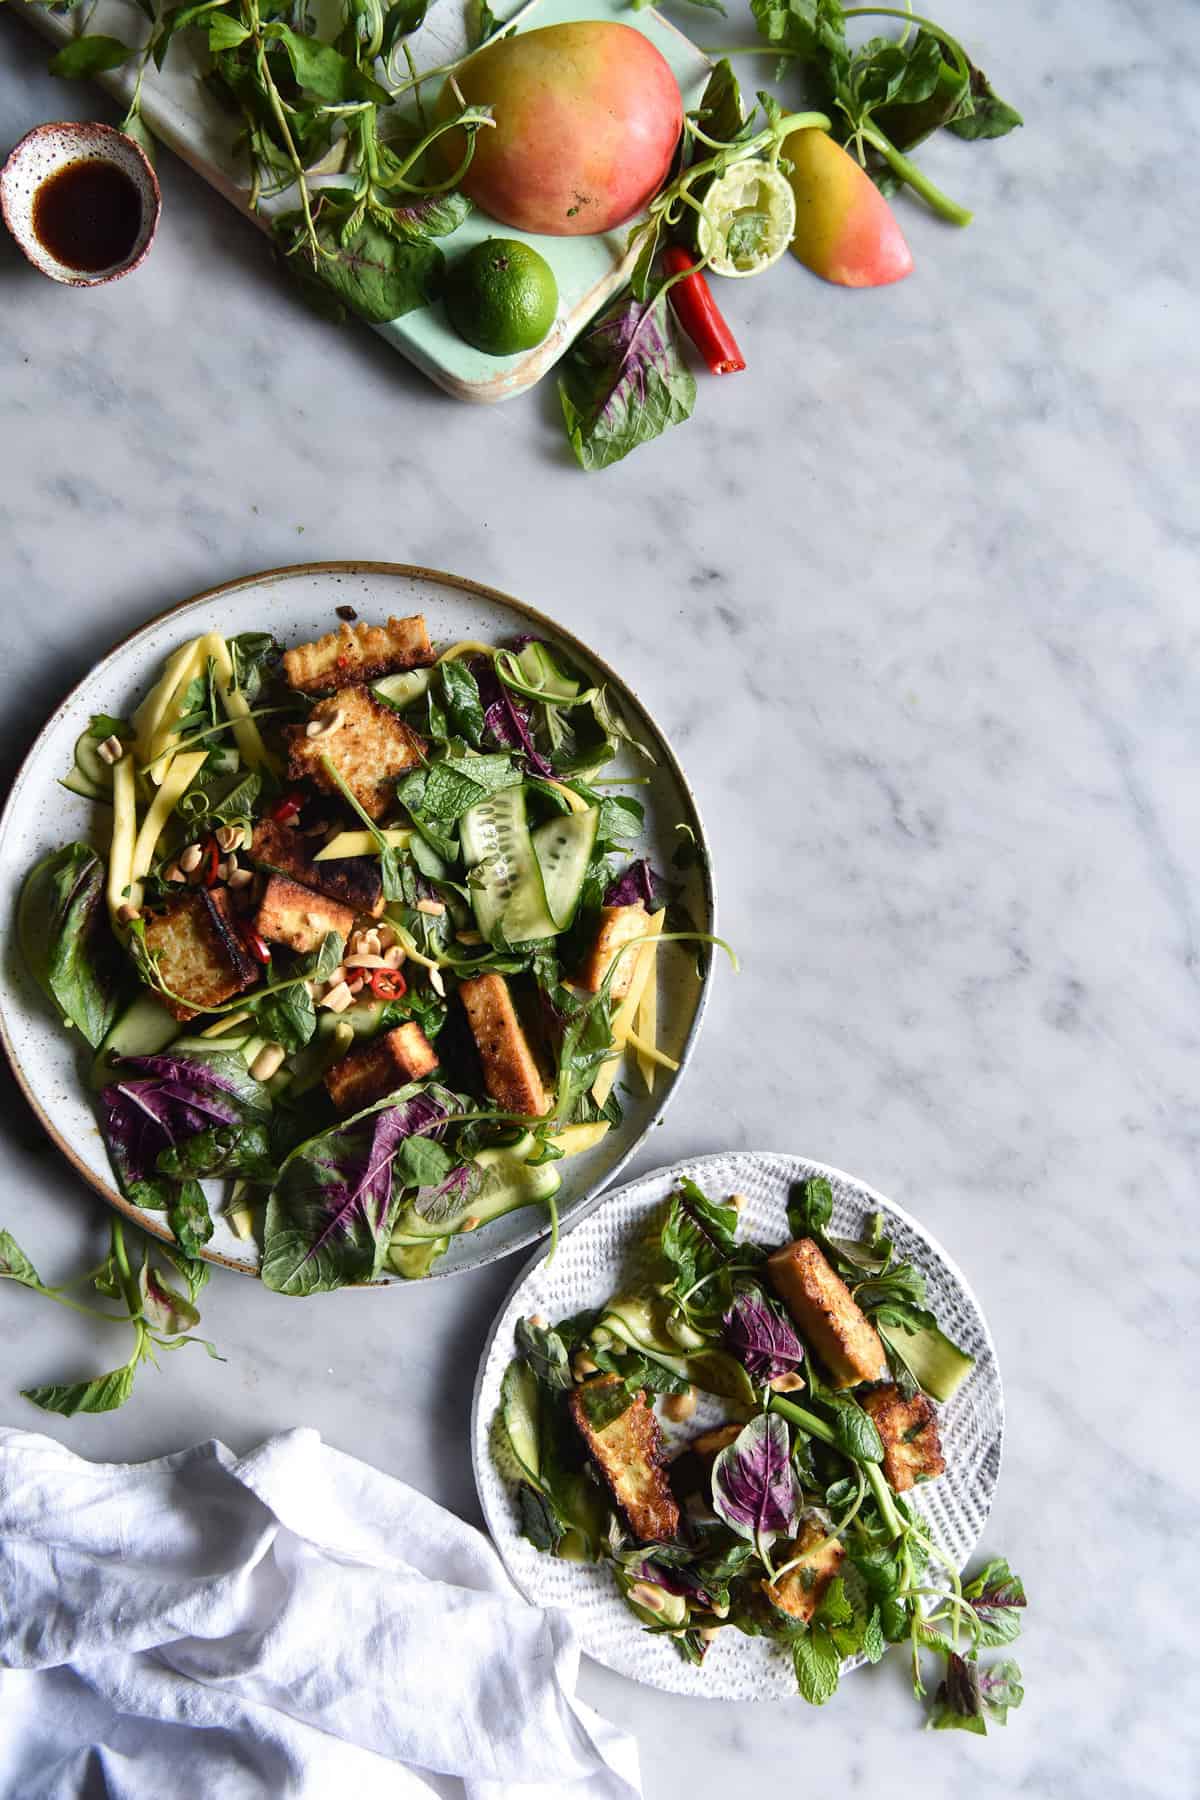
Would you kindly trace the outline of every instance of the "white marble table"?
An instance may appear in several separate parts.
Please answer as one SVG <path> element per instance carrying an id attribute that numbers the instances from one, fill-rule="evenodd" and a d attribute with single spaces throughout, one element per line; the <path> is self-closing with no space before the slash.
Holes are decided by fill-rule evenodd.
<path id="1" fill-rule="evenodd" d="M 726 1145 L 792 1148 L 857 1171 L 923 1217 L 970 1273 L 989 1313 L 1007 1380 L 1010 1438 L 988 1545 L 1008 1552 L 1030 1588 L 1025 1710 L 990 1740 L 918 1733 L 899 1666 L 860 1675 L 825 1713 L 665 1700 L 591 1667 L 585 1693 L 640 1736 L 650 1800 L 849 1790 L 869 1796 L 1192 1796 L 1200 1784 L 1189 1592 L 1197 1593 L 1195 1392 L 1198 913 L 1195 467 L 1199 459 L 1192 219 L 1199 89 L 1183 68 L 1194 11 L 1182 0 L 1139 16 L 1117 0 L 1019 0 L 988 10 L 949 0 L 943 12 L 1031 123 L 1003 145 L 933 147 L 927 163 L 979 216 L 961 236 L 903 206 L 918 273 L 895 290 L 848 296 L 787 269 L 728 295 L 750 370 L 734 382 L 703 381 L 696 420 L 608 473 L 585 478 L 565 457 L 552 386 L 491 412 L 456 408 L 364 331 L 316 323 L 265 265 L 263 244 L 187 171 L 166 161 L 161 237 L 139 276 L 90 295 L 53 288 L 0 241 L 0 540 L 4 561 L 9 770 L 53 700 L 111 640 L 169 601 L 244 571 L 309 558 L 359 556 L 422 562 L 480 576 L 555 613 L 629 671 L 685 756 L 713 835 L 726 928 L 746 957 L 739 980 L 722 974 L 693 1074 L 639 1166 Z M 230 1275 L 209 1285 L 204 1316 L 228 1363 L 184 1354 L 112 1418 L 48 1421 L 18 1399 L 18 1386 L 106 1365 L 91 1331 L 17 1291 L 0 1291 L 0 1419 L 53 1431 L 91 1456 L 139 1459 L 215 1433 L 237 1448 L 299 1421 L 477 1518 L 464 1438 L 472 1373 L 486 1326 L 514 1267 L 448 1283 L 290 1304 Z M 102 1242 L 104 1211 L 48 1150 L 5 1075 L 0 1216 L 50 1274 L 69 1272 Z M 105 102 L 43 76 L 45 50 L 18 18 L 0 20 L 0 145 L 44 118 L 105 113 Z"/>

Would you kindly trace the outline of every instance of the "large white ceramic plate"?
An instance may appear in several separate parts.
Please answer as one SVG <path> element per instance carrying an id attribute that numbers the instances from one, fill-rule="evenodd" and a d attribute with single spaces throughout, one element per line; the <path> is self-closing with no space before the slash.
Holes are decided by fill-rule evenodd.
<path id="1" fill-rule="evenodd" d="M 647 1227 L 682 1175 L 690 1176 L 712 1199 L 744 1194 L 743 1235 L 766 1243 L 786 1241 L 788 1192 L 797 1180 L 824 1175 L 836 1196 L 832 1228 L 840 1235 L 858 1235 L 871 1214 L 881 1212 L 900 1253 L 925 1272 L 930 1306 L 949 1335 L 976 1359 L 971 1373 L 938 1414 L 947 1474 L 913 1494 L 937 1542 L 960 1568 L 967 1561 L 985 1527 L 999 1471 L 1004 1421 L 1002 1392 L 995 1352 L 983 1315 L 962 1273 L 916 1220 L 863 1183 L 833 1168 L 790 1155 L 745 1151 L 708 1156 L 651 1173 L 620 1188 L 562 1242 L 551 1264 L 539 1255 L 523 1272 L 500 1310 L 479 1365 L 472 1416 L 472 1453 L 478 1492 L 490 1532 L 515 1584 L 536 1605 L 569 1609 L 589 1655 L 620 1674 L 670 1692 L 725 1699 L 760 1700 L 797 1694 L 790 1658 L 770 1642 L 724 1631 L 714 1643 L 701 1670 L 681 1660 L 666 1637 L 645 1632 L 622 1601 L 607 1569 L 561 1561 L 539 1552 L 519 1532 L 513 1494 L 492 1460 L 490 1436 L 518 1319 L 537 1312 L 552 1320 L 592 1307 L 645 1274 Z M 688 1436 L 722 1416 L 716 1403 L 703 1401 L 694 1420 L 682 1430 L 663 1423 L 668 1439 Z"/>
<path id="2" fill-rule="evenodd" d="M 648 785 L 630 789 L 646 806 L 646 830 L 639 849 L 684 883 L 683 901 L 700 931 L 716 931 L 715 898 L 701 820 L 674 753 L 630 688 L 571 635 L 522 603 L 464 578 L 397 564 L 327 563 L 275 570 L 241 579 L 187 600 L 150 622 L 106 655 L 64 701 L 43 729 L 17 776 L 0 821 L 0 874 L 7 925 L 0 967 L 0 1034 L 18 1080 L 48 1133 L 84 1178 L 114 1205 L 157 1234 L 165 1235 L 161 1215 L 141 1213 L 118 1194 L 90 1100 L 81 1040 L 62 1030 L 22 962 L 16 940 L 15 909 L 24 873 L 49 849 L 99 831 L 97 847 L 103 849 L 104 810 L 76 797 L 58 785 L 72 766 L 73 745 L 95 711 L 126 715 L 152 683 L 166 654 L 203 630 L 270 630 L 284 645 L 305 641 L 337 627 L 336 607 L 351 606 L 367 622 L 423 611 L 436 644 L 469 637 L 495 643 L 529 631 L 557 643 L 569 658 L 605 684 L 630 727 L 656 758 L 653 766 L 631 751 L 610 765 L 605 774 L 649 777 Z M 563 1224 L 571 1224 L 612 1180 L 660 1117 L 695 1044 L 707 996 L 687 947 L 665 945 L 659 960 L 660 1046 L 682 1066 L 678 1076 L 661 1069 L 652 1099 L 635 1076 L 629 1083 L 624 1121 L 592 1151 L 564 1163 L 559 1205 Z M 541 1208 L 526 1208 L 455 1240 L 432 1272 L 439 1277 L 479 1266 L 536 1241 L 545 1232 L 546 1216 Z M 257 1271 L 258 1253 L 220 1221 L 205 1255 L 249 1274 Z M 681 842 L 680 823 L 694 832 L 701 855 L 682 877 L 670 865 Z"/>

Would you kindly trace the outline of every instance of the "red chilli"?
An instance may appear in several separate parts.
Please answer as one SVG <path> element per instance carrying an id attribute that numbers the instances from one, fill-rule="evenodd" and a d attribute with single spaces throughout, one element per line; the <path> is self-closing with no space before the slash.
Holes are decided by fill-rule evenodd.
<path id="1" fill-rule="evenodd" d="M 398 970 L 383 968 L 370 971 L 370 985 L 374 997 L 382 1001 L 390 1001 L 403 997 L 407 991 L 407 984 L 404 977 Z"/>
<path id="2" fill-rule="evenodd" d="M 272 955 L 270 948 L 262 936 L 247 922 L 243 922 L 238 925 L 239 934 L 248 953 L 260 964 L 265 965 L 271 963 Z"/>
<path id="3" fill-rule="evenodd" d="M 702 272 L 685 273 L 696 268 L 692 253 L 676 244 L 665 251 L 663 264 L 669 277 L 683 276 L 668 289 L 668 297 L 681 327 L 703 357 L 711 373 L 719 375 L 746 370 L 746 363 L 730 329 L 717 306 Z"/>
<path id="4" fill-rule="evenodd" d="M 303 803 L 303 795 L 296 790 L 286 794 L 271 807 L 269 817 L 273 822 L 285 823 L 299 814 Z"/>

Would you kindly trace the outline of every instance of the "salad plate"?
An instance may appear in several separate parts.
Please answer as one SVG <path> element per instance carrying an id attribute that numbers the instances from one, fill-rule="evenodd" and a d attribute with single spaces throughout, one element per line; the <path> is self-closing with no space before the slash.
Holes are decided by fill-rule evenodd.
<path id="1" fill-rule="evenodd" d="M 738 1241 L 775 1246 L 793 1236 L 788 1203 L 800 1188 L 827 1183 L 832 1205 L 827 1228 L 833 1243 L 845 1244 L 872 1232 L 889 1240 L 893 1265 L 910 1264 L 924 1278 L 926 1306 L 951 1344 L 959 1366 L 936 1413 L 944 1472 L 902 1496 L 914 1518 L 935 1547 L 930 1579 L 938 1556 L 961 1571 L 985 1529 L 999 1472 L 1004 1425 L 1003 1395 L 995 1351 L 983 1314 L 962 1272 L 916 1219 L 859 1180 L 825 1165 L 787 1154 L 740 1152 L 701 1157 L 650 1173 L 619 1188 L 563 1241 L 551 1261 L 540 1255 L 522 1271 L 497 1316 L 480 1362 L 473 1399 L 472 1454 L 478 1492 L 489 1531 L 517 1588 L 534 1604 L 569 1609 L 588 1653 L 605 1666 L 636 1681 L 674 1693 L 738 1700 L 796 1697 L 797 1675 L 788 1646 L 769 1637 L 721 1629 L 697 1664 L 644 1612 L 632 1611 L 613 1576 L 621 1561 L 588 1561 L 547 1554 L 526 1535 L 509 1438 L 508 1386 L 522 1320 L 547 1329 L 602 1308 L 605 1325 L 619 1309 L 611 1295 L 659 1292 L 662 1220 L 683 1183 L 692 1182 L 716 1205 L 738 1197 Z M 667 1459 L 729 1418 L 729 1406 L 703 1391 L 687 1424 L 672 1423 L 670 1401 L 655 1404 Z M 657 1533 L 639 1531 L 649 1556 Z M 842 1671 L 859 1666 L 864 1656 L 847 1655 Z"/>
<path id="2" fill-rule="evenodd" d="M 98 1078 L 92 1050 L 82 1040 L 80 1029 L 64 1030 L 23 953 L 17 915 L 26 873 L 52 854 L 75 842 L 77 861 L 86 862 L 94 846 L 97 884 L 103 884 L 103 858 L 116 862 L 113 806 L 87 796 L 94 776 L 102 777 L 104 752 L 116 756 L 119 770 L 122 746 L 115 735 L 89 744 L 89 734 L 97 731 L 97 716 L 110 733 L 135 714 L 148 695 L 162 691 L 162 671 L 169 658 L 178 657 L 189 643 L 203 673 L 204 657 L 197 644 L 242 646 L 271 639 L 285 649 L 290 647 L 301 658 L 349 642 L 354 649 L 356 632 L 366 630 L 365 643 L 387 636 L 383 630 L 373 633 L 367 627 L 381 627 L 389 618 L 395 627 L 416 625 L 423 617 L 433 649 L 427 650 L 423 660 L 428 664 L 450 646 L 458 652 L 482 653 L 485 666 L 489 646 L 531 644 L 545 647 L 548 667 L 575 671 L 587 692 L 571 704 L 582 705 L 589 693 L 608 697 L 602 703 L 636 743 L 616 735 L 608 746 L 617 750 L 596 778 L 601 782 L 593 797 L 593 817 L 602 795 L 636 802 L 632 812 L 618 806 L 615 814 L 626 822 L 641 815 L 637 839 L 627 853 L 669 876 L 672 903 L 695 933 L 713 933 L 717 929 L 714 885 L 703 830 L 690 789 L 668 743 L 630 687 L 571 635 L 533 609 L 482 584 L 431 570 L 387 563 L 322 563 L 262 572 L 218 587 L 169 609 L 113 648 L 69 694 L 42 730 L 15 780 L 0 821 L 0 866 L 4 872 L 9 930 L 6 932 L 5 953 L 0 967 L 0 1032 L 12 1069 L 46 1132 L 82 1177 L 109 1202 L 154 1235 L 170 1237 L 164 1226 L 163 1201 L 157 1200 L 155 1210 L 134 1204 L 129 1189 L 136 1199 L 139 1185 L 129 1179 L 129 1165 L 125 1166 L 125 1179 L 118 1185 L 97 1114 L 98 1089 L 104 1087 L 103 1116 L 111 1089 Z M 537 1171 L 540 1178 L 526 1200 L 525 1189 L 518 1184 L 518 1203 L 511 1209 L 484 1210 L 483 1220 L 466 1217 L 459 1230 L 439 1242 L 437 1260 L 432 1263 L 422 1252 L 419 1267 L 410 1267 L 402 1254 L 378 1258 L 365 1274 L 339 1272 L 335 1280 L 311 1279 L 307 1274 L 300 1285 L 272 1280 L 270 1268 L 267 1271 L 269 1284 L 285 1292 L 315 1291 L 348 1280 L 401 1280 L 406 1273 L 456 1274 L 526 1246 L 545 1235 L 555 1211 L 564 1227 L 587 1212 L 658 1120 L 693 1051 L 706 1004 L 710 963 L 697 955 L 697 945 L 671 942 L 656 953 L 649 947 L 658 982 L 645 980 L 645 1004 L 658 1013 L 651 1059 L 655 1066 L 647 1073 L 643 1051 L 630 1048 L 616 1075 L 617 1091 L 597 1127 L 580 1128 L 561 1158 L 548 1166 L 561 1177 L 555 1183 L 546 1180 L 546 1166 Z M 408 1001 L 402 998 L 395 1002 L 402 1012 L 415 995 L 436 1012 L 439 1002 L 449 1005 L 454 1000 L 453 978 L 470 971 L 464 958 L 491 958 L 493 965 L 502 954 L 511 956 L 503 967 L 513 969 L 512 954 L 493 950 L 478 930 L 465 928 L 478 922 L 470 917 L 471 906 L 478 912 L 480 874 L 475 870 L 476 887 L 469 886 L 468 876 L 459 876 L 457 889 L 449 878 L 444 885 L 447 903 L 432 897 L 437 890 L 429 885 L 423 886 L 421 899 L 410 898 L 409 926 L 421 928 L 421 948 L 409 937 Z M 235 892 L 234 883 L 251 882 L 251 875 L 236 867 L 236 855 L 221 864 L 219 882 L 216 868 L 207 884 L 226 924 L 232 922 L 241 934 L 241 947 L 232 947 L 235 964 L 245 961 L 243 951 L 255 952 L 253 920 L 244 915 L 251 896 L 263 893 L 262 906 L 276 889 L 285 901 L 292 883 L 269 872 L 280 867 L 278 851 L 270 850 L 264 874 L 256 850 L 259 825 L 247 830 L 249 854 L 256 861 L 255 885 Z M 205 897 L 195 884 L 201 872 L 194 870 L 189 878 L 180 870 L 179 863 L 199 860 L 199 853 L 179 848 L 196 832 L 182 830 L 180 812 L 165 841 L 176 849 L 164 851 L 161 844 L 152 871 L 144 877 L 151 913 L 160 942 L 170 940 L 164 922 L 192 909 Z M 210 779 L 196 750 L 206 750 L 216 733 L 216 742 L 228 743 L 230 733 L 245 747 L 244 728 L 233 724 L 233 711 L 225 704 L 229 721 L 196 733 L 188 723 L 189 736 L 172 740 L 182 743 L 165 780 L 154 762 L 138 768 L 139 807 L 150 804 L 137 835 L 143 837 L 147 818 L 157 810 L 161 817 L 167 803 L 171 782 L 184 764 L 196 762 L 202 765 L 202 777 Z M 204 1191 L 213 1213 L 214 1231 L 199 1251 L 205 1258 L 252 1275 L 260 1271 L 261 1233 L 256 1225 L 249 1237 L 246 1213 L 240 1221 L 232 1208 L 219 1211 L 212 1182 L 204 1180 Z M 343 985 L 343 971 L 334 969 L 322 988 L 320 980 L 306 983 L 317 1005 L 317 1019 L 343 1032 L 371 995 L 359 992 L 365 976 L 373 993 L 383 994 L 375 980 L 390 982 L 387 998 L 392 1000 L 394 988 L 403 996 L 406 982 L 397 980 L 387 968 L 368 966 L 386 961 L 404 961 L 398 948 L 386 956 L 366 954 L 358 967 L 346 966 L 344 977 L 354 991 L 354 1011 L 322 1015 L 323 997 L 337 1005 L 337 990 Z M 289 938 L 287 905 L 273 943 L 284 950 L 271 961 L 270 946 L 259 940 L 259 963 L 267 962 L 268 972 L 255 977 L 248 963 L 238 996 L 232 987 L 225 992 L 236 994 L 211 1008 L 207 1003 L 190 1010 L 206 1015 L 211 1011 L 216 1032 L 241 1021 L 238 1009 L 252 995 L 245 991 L 255 979 L 269 986 L 278 978 L 300 981 L 293 968 L 306 968 L 292 959 L 304 947 Z M 258 1074 L 247 1088 L 247 1067 L 252 1071 L 264 1034 L 267 1039 L 286 1037 L 286 1032 L 270 1029 L 245 1041 L 246 1062 L 228 1090 L 241 1105 L 249 1093 L 253 1129 L 261 1129 L 259 1109 L 266 1104 L 268 1082 L 287 1082 L 286 1067 L 269 1078 L 258 1063 Z M 316 1105 L 307 1124 L 303 1108 L 294 1108 L 301 1139 L 305 1133 L 323 1131 L 320 1108 L 329 1109 L 331 1097 L 343 1113 L 358 1111 L 357 1116 L 367 1118 L 368 1135 L 375 1127 L 374 1113 L 392 1103 L 377 1092 L 364 1097 L 360 1088 L 353 1105 L 343 1105 L 333 1086 L 328 1085 L 330 1098 L 322 1091 L 322 1076 L 327 1070 L 318 1071 L 311 1096 Z M 317 700 L 308 714 L 301 713 L 301 724 L 280 725 L 286 741 L 315 753 L 335 739 L 327 735 L 332 700 Z M 542 781 L 542 793 L 533 793 L 534 784 L 511 788 L 524 754 L 519 750 L 511 752 L 512 769 L 500 768 L 501 785 L 519 798 L 528 793 L 531 807 L 571 803 L 571 815 L 576 815 L 584 805 L 578 795 L 559 792 L 556 798 L 553 781 Z M 112 1042 L 112 1051 L 119 1056 L 149 1059 L 136 1073 L 179 1084 L 179 1069 L 148 1068 L 160 1046 L 130 1041 Z M 209 1055 L 206 1038 L 215 1052 L 222 1049 L 222 1038 L 202 1029 L 204 1017 L 185 1027 L 178 1045 L 163 1046 L 179 1054 Z M 387 840 L 412 838 L 414 832 L 376 831 L 374 851 L 366 854 L 335 848 L 330 837 L 323 840 L 326 849 L 350 858 L 345 864 L 347 871 L 357 867 L 361 871 L 372 854 L 383 859 Z M 268 782 L 253 811 L 264 819 L 276 820 L 295 801 L 286 794 L 272 811 L 270 804 L 277 789 Z M 261 706 L 264 730 L 274 729 L 279 722 L 265 715 L 310 703 L 304 694 L 282 695 L 284 706 Z M 421 749 L 424 739 L 405 722 L 415 715 L 388 710 L 398 704 L 394 697 L 384 708 L 388 718 L 400 721 L 394 730 L 406 735 Z M 372 826 L 372 819 L 356 803 L 347 783 L 340 783 L 348 806 L 361 817 L 346 815 L 341 824 Z M 379 702 L 374 697 L 387 685 L 381 680 L 374 688 L 352 687 L 349 696 L 369 694 L 370 698 L 356 703 L 378 717 Z M 413 675 L 399 678 L 400 682 L 427 689 L 438 668 L 415 669 Z M 122 914 L 135 910 L 115 903 L 121 898 L 111 890 L 107 898 L 119 941 Z M 385 1009 L 371 1030 L 384 1030 L 393 1038 L 400 1038 L 397 1020 Z M 314 786 L 310 799 L 320 808 L 342 806 L 331 786 L 323 795 Z M 208 1164 L 191 1158 L 191 1171 L 185 1171 L 181 1164 L 172 1178 L 182 1178 L 185 1174 L 207 1177 L 213 1173 Z M 429 1222 L 443 1216 L 434 1210 L 411 1223 L 423 1247 Z M 222 688 L 210 653 L 207 680 L 227 704 L 230 691 Z M 498 774 L 495 766 L 510 759 L 494 752 L 481 758 L 478 769 Z M 147 1096 L 161 1112 L 165 1101 L 175 1102 L 181 1097 L 169 1088 Z M 535 1162 L 544 1165 L 560 1153 L 557 1140 L 535 1157 L 530 1153 L 531 1168 Z M 545 1110 L 534 1106 L 495 1103 L 502 1115 Z M 169 1004 L 169 981 L 143 999 Z M 552 929 L 530 926 L 525 933 L 510 932 L 508 942 L 520 935 L 533 938 Z M 552 1187 L 556 1188 L 553 1209 L 534 1202 Z M 313 1002 L 305 998 L 301 1011 L 307 1010 L 309 1036 L 312 1037 Z M 330 902 L 332 914 L 346 918 L 355 910 Z M 183 1100 L 189 1118 L 196 1103 L 194 1087 Z M 331 947 L 333 926 L 323 926 L 331 936 L 321 941 L 318 957 Z M 259 1029 L 260 1016 L 251 1012 L 251 1023 L 240 1028 L 253 1033 Z M 510 1149 L 487 1150 L 491 1158 L 511 1159 Z M 27 947 L 29 933 L 29 903 L 21 916 Z M 368 874 L 378 891 L 382 860 Z M 244 705 L 244 697 L 236 677 L 233 684 L 233 698 Z M 221 916 L 204 927 L 221 937 Z M 150 805 L 153 778 L 160 781 L 158 801 Z M 452 982 L 448 998 L 439 973 L 440 966 Z M 417 1023 L 403 1024 L 403 1031 L 421 1038 Z M 492 1125 L 477 1113 L 473 1114 L 486 1136 Z M 310 908 L 319 896 L 301 885 Z M 237 1047 L 235 1031 L 223 1040 L 231 1050 Z M 382 900 L 377 897 L 374 910 L 382 927 Z M 514 680 L 520 680 L 516 658 L 509 658 Z M 126 757 L 132 790 L 134 755 Z M 478 1179 L 462 1183 L 476 1193 L 480 1191 Z M 563 977 L 570 980 L 576 963 L 563 967 Z M 561 1003 L 568 1008 L 575 1003 L 564 989 Z M 414 1070 L 406 1094 L 420 1085 Z M 338 824 L 329 829 L 343 839 L 348 835 Z M 126 1064 L 125 1085 L 137 1087 Z M 352 963 L 352 943 L 347 941 L 347 962 Z M 476 1153 L 474 1147 L 461 1153 L 471 1160 Z M 610 911 L 614 909 L 611 893 L 604 895 Z M 98 914 L 104 914 L 102 897 L 94 909 Z M 151 972 L 164 966 L 151 958 Z M 443 936 L 436 943 L 424 930 Z M 481 754 L 460 748 L 459 756 Z M 316 917 L 311 913 L 302 914 L 310 925 Z M 281 826 L 267 826 L 279 838 Z M 642 957 L 646 952 L 630 951 L 627 956 Z M 237 770 L 224 780 L 237 782 Z M 351 628 L 345 623 L 349 618 L 360 622 Z M 487 1097 L 471 1105 L 482 1104 L 486 1113 Z M 137 748 L 136 740 L 128 742 L 130 752 Z M 503 986 L 503 979 L 494 977 L 493 985 Z M 184 1011 L 176 1011 L 176 1019 L 189 1016 Z M 384 1112 L 388 1127 L 396 1122 Z M 404 937 L 404 925 L 397 925 L 399 936 Z M 226 753 L 237 763 L 233 747 Z M 464 917 L 456 922 L 453 915 L 461 911 Z M 464 659 L 464 667 L 470 667 L 471 655 Z M 325 891 L 325 882 L 312 884 Z M 583 919 L 583 906 L 579 903 L 579 919 Z M 383 1090 L 395 1082 L 382 1081 Z M 403 1240 L 411 1250 L 412 1237 Z M 366 780 L 376 779 L 368 769 Z M 381 945 L 363 947 L 380 951 Z M 639 1026 L 644 1013 L 636 1013 Z M 215 843 L 223 834 L 214 832 Z M 536 882 L 540 895 L 542 878 Z M 343 1129 L 350 1131 L 353 1119 Z M 254 997 L 262 997 L 261 986 Z"/>

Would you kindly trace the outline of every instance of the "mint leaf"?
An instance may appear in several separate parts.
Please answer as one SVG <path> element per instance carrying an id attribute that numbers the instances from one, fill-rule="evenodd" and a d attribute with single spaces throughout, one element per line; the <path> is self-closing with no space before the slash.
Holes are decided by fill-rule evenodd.
<path id="1" fill-rule="evenodd" d="M 839 1683 L 841 1658 L 836 1647 L 826 1632 L 818 1628 L 796 1639 L 792 1645 L 792 1653 L 797 1682 L 802 1697 L 811 1704 L 818 1706 L 825 1704 L 835 1693 Z"/>

